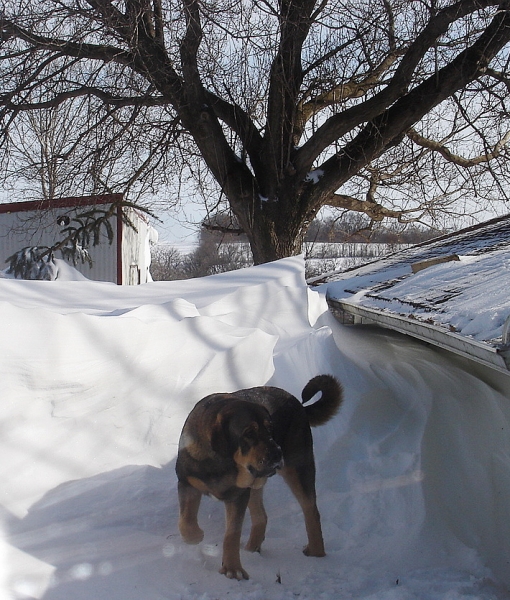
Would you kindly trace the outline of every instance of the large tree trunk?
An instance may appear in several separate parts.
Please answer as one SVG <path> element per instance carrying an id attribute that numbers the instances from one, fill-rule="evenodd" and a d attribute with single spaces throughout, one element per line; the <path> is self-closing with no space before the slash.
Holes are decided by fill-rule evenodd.
<path id="1" fill-rule="evenodd" d="M 259 264 L 269 262 L 290 256 L 301 254 L 304 235 L 309 224 L 315 215 L 310 209 L 310 198 L 305 202 L 302 195 L 303 190 L 287 179 L 282 185 L 273 187 L 280 192 L 273 201 L 257 194 L 252 199 L 249 211 L 246 210 L 247 203 L 229 201 L 243 230 L 247 234 L 252 252 L 254 263 Z"/>
<path id="2" fill-rule="evenodd" d="M 278 218 L 275 220 L 268 218 L 259 218 L 248 233 L 253 259 L 255 264 L 260 264 L 299 254 L 302 249 L 302 237 L 299 223 L 289 223 L 288 215 L 282 215 L 288 218 Z M 288 224 L 287 228 L 284 223 Z"/>

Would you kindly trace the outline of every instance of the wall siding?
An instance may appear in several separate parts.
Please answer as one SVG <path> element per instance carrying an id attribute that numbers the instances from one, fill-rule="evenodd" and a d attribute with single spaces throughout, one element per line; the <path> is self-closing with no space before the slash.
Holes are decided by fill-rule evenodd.
<path id="1" fill-rule="evenodd" d="M 78 213 L 83 212 L 83 208 L 57 208 L 53 209 L 5 213 L 0 214 L 0 270 L 8 267 L 7 258 L 24 247 L 37 245 L 50 246 L 62 239 L 62 227 L 57 224 L 57 218 L 66 215 L 71 218 Z M 78 262 L 74 267 L 87 278 L 99 281 L 117 282 L 117 217 L 112 217 L 112 225 L 115 233 L 113 243 L 109 244 L 107 236 L 103 233 L 100 245 L 89 247 L 89 252 L 93 262 L 92 268 L 86 263 Z M 61 253 L 57 250 L 55 258 L 62 258 Z M 106 204 L 103 208 L 110 208 Z"/>

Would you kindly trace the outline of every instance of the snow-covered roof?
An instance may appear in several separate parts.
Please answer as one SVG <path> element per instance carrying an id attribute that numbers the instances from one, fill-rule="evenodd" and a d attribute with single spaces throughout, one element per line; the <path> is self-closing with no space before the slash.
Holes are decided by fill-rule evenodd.
<path id="1" fill-rule="evenodd" d="M 376 261 L 351 270 L 330 274 L 312 283 L 326 283 L 329 306 L 334 313 L 354 315 L 355 322 L 370 321 L 408 334 L 464 355 L 504 371 L 510 368 L 510 214 L 403 250 Z"/>

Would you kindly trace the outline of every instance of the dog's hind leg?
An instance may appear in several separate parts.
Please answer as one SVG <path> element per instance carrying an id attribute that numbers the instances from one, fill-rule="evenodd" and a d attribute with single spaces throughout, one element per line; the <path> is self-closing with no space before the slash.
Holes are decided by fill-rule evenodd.
<path id="1" fill-rule="evenodd" d="M 251 530 L 249 539 L 245 547 L 246 550 L 252 552 L 260 552 L 262 544 L 265 538 L 265 534 L 267 523 L 267 515 L 264 508 L 263 501 L 263 487 L 258 489 L 251 489 L 250 498 L 248 506 L 250 512 L 251 524 Z"/>
<path id="2" fill-rule="evenodd" d="M 225 502 L 226 516 L 226 528 L 223 545 L 223 551 L 222 566 L 219 572 L 231 579 L 249 579 L 248 573 L 242 568 L 240 557 L 240 541 L 243 522 L 250 495 L 250 490 L 248 487 L 236 500 Z"/>
<path id="3" fill-rule="evenodd" d="M 316 502 L 315 481 L 315 472 L 314 468 L 285 466 L 281 469 L 280 473 L 298 501 L 304 514 L 305 525 L 308 539 L 308 543 L 303 550 L 304 555 L 319 557 L 325 556 L 325 552 L 320 517 Z"/>
<path id="4" fill-rule="evenodd" d="M 202 541 L 204 534 L 198 524 L 198 512 L 201 500 L 202 493 L 186 482 L 179 481 L 178 486 L 178 492 L 180 512 L 179 519 L 179 531 L 184 541 L 189 544 L 197 544 Z"/>

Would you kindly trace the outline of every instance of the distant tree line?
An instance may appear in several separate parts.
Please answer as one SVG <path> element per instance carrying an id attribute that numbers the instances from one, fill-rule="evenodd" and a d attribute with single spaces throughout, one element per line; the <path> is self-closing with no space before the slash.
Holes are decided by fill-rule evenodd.
<path id="1" fill-rule="evenodd" d="M 199 244 L 191 253 L 181 253 L 178 248 L 165 245 L 157 245 L 151 251 L 151 274 L 154 281 L 163 281 L 188 279 L 217 274 L 246 267 L 254 264 L 247 244 L 218 243 L 215 239 L 201 237 Z"/>
<path id="2" fill-rule="evenodd" d="M 446 232 L 413 223 L 402 224 L 397 222 L 379 223 L 375 224 L 363 214 L 347 212 L 340 218 L 328 217 L 321 219 L 314 219 L 308 228 L 304 242 L 342 243 L 348 242 L 355 243 L 415 244 L 434 238 Z M 229 214 L 217 214 L 213 218 L 203 221 L 199 241 L 213 240 L 218 243 L 248 242 L 248 238 L 238 227 L 234 217 Z"/>
<path id="3" fill-rule="evenodd" d="M 353 213 L 346 213 L 341 220 L 337 218 L 330 217 L 322 220 L 316 219 L 311 223 L 304 242 L 355 243 L 415 244 L 437 237 L 446 232 L 424 227 L 414 223 L 404 225 L 397 222 L 390 222 L 386 224 L 373 224 L 364 215 Z"/>
<path id="4" fill-rule="evenodd" d="M 158 245 L 152 249 L 151 273 L 154 281 L 188 279 L 211 275 L 251 266 L 253 262 L 247 238 L 243 233 L 231 233 L 238 228 L 231 216 L 224 214 L 204 222 L 199 235 L 198 246 L 191 253 L 181 253 L 178 248 L 168 245 Z M 439 235 L 444 232 L 435 231 L 413 224 L 404 227 L 394 223 L 374 229 L 368 226 L 368 220 L 359 215 L 347 213 L 342 220 L 332 218 L 312 221 L 305 240 L 309 244 L 388 244 L 388 251 L 394 251 L 398 245 L 416 244 Z M 307 276 L 313 276 L 334 269 L 334 257 L 338 255 L 333 248 L 321 248 L 320 252 L 314 251 L 309 254 L 316 259 L 313 265 L 307 265 Z M 367 248 L 367 252 L 357 253 L 358 259 L 362 256 L 367 260 L 375 257 Z"/>

